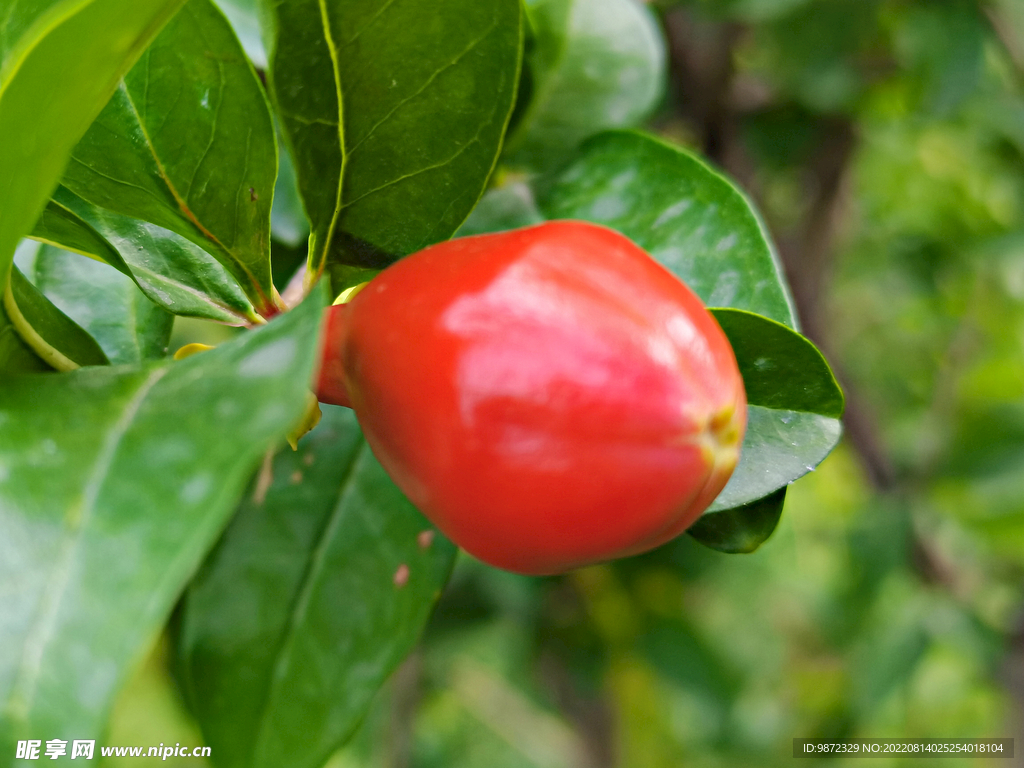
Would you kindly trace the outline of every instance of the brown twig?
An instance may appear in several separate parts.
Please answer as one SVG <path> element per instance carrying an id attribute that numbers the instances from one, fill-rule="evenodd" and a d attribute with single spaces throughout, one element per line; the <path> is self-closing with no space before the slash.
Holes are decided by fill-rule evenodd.
<path id="1" fill-rule="evenodd" d="M 422 652 L 418 649 L 410 654 L 395 672 L 390 681 L 391 709 L 388 732 L 386 765 L 390 768 L 408 768 L 412 765 L 413 753 L 413 726 L 422 694 L 421 685 L 423 674 L 423 663 Z"/>
<path id="2" fill-rule="evenodd" d="M 995 37 L 1005 51 L 1010 62 L 1016 71 L 1018 81 L 1024 81 L 1024 43 L 1014 34 L 1010 24 L 1004 16 L 1001 10 L 989 3 L 980 2 L 981 13 L 988 21 Z"/>
<path id="3" fill-rule="evenodd" d="M 729 99 L 722 97 L 730 91 L 735 73 L 734 50 L 743 32 L 743 26 L 734 22 L 716 22 L 700 20 L 684 7 L 678 7 L 667 12 L 664 19 L 669 49 L 673 91 L 678 113 L 695 129 L 704 152 L 713 161 L 726 166 L 726 155 L 735 143 L 735 124 Z"/>
<path id="4" fill-rule="evenodd" d="M 613 738 L 615 733 L 613 712 L 608 702 L 598 696 L 587 696 L 582 694 L 563 662 L 553 653 L 543 652 L 539 660 L 538 671 L 545 686 L 552 695 L 560 711 L 573 724 L 575 732 L 580 735 L 581 752 L 579 759 L 579 768 L 613 768 L 617 763 L 617 752 Z"/>

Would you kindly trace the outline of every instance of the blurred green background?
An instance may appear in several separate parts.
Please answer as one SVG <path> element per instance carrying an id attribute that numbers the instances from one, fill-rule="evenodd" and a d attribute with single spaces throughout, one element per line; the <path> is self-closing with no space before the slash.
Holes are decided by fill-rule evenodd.
<path id="1" fill-rule="evenodd" d="M 755 555 L 727 556 L 704 549 L 686 537 L 646 556 L 547 580 L 500 573 L 463 556 L 419 649 L 386 686 L 353 743 L 332 760 L 332 768 L 649 768 L 791 765 L 793 737 L 1014 737 L 1024 753 L 1024 46 L 1024 0 L 692 0 L 649 4 L 665 33 L 669 81 L 649 127 L 675 141 L 697 148 L 737 179 L 761 208 L 787 267 L 804 327 L 838 369 L 849 400 L 845 440 L 819 470 L 792 486 L 780 529 Z M 162 645 L 122 696 L 107 744 L 202 743 L 168 680 Z M 871 765 L 979 766 L 989 760 L 875 760 Z"/>

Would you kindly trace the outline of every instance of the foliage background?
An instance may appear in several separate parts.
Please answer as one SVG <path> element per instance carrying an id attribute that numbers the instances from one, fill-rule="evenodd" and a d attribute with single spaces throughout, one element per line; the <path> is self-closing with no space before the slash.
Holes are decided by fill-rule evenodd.
<path id="1" fill-rule="evenodd" d="M 1024 4 L 1013 0 L 691 0 L 653 4 L 666 35 L 670 73 L 662 102 L 649 123 L 659 133 L 700 150 L 738 179 L 764 211 L 786 263 L 805 330 L 840 372 L 849 401 L 844 442 L 819 470 L 792 487 L 780 529 L 755 555 L 726 556 L 701 548 L 686 537 L 651 555 L 554 579 L 528 579 L 500 573 L 463 557 L 419 649 L 391 680 L 352 744 L 334 758 L 331 768 L 528 768 L 789 765 L 792 737 L 1014 736 L 1024 746 L 1024 278 Z M 169 681 L 162 646 L 122 696 L 107 744 L 202 743 Z M 179 321 L 178 340 L 207 333 Z M 952 759 L 938 764 L 952 768 L 975 761 Z"/>

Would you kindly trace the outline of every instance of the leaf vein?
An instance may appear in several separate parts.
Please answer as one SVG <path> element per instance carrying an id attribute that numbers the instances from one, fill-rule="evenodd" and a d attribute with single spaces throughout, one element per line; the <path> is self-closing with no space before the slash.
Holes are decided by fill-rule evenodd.
<path id="1" fill-rule="evenodd" d="M 371 127 L 367 133 L 349 149 L 350 157 L 364 143 L 371 138 L 377 128 L 387 121 L 400 109 L 408 103 L 422 94 L 433 84 L 440 75 L 455 66 L 478 46 L 498 28 L 496 21 L 478 38 L 474 40 L 450 62 L 436 70 L 415 92 L 402 99 L 377 122 Z"/>
<path id="2" fill-rule="evenodd" d="M 116 184 L 140 191 L 144 193 L 162 205 L 166 204 L 166 201 L 157 196 L 153 191 L 147 188 L 120 178 L 114 177 L 95 168 L 72 155 L 70 160 L 82 166 L 92 173 Z"/>
<path id="3" fill-rule="evenodd" d="M 304 125 L 323 125 L 336 128 L 340 123 L 336 120 L 330 120 L 323 118 L 306 117 L 298 114 L 287 112 L 281 109 L 280 113 L 282 118 L 300 123 Z"/>
<path id="4" fill-rule="evenodd" d="M 196 162 L 194 167 L 185 192 L 185 196 L 186 200 L 191 200 L 193 187 L 197 176 L 202 165 L 208 156 L 216 140 L 217 134 L 216 128 L 224 99 L 224 86 L 225 76 L 223 70 L 223 63 L 217 62 L 219 77 L 216 109 L 212 123 L 209 139 L 202 153 Z"/>
<path id="5" fill-rule="evenodd" d="M 370 20 L 349 39 L 338 51 L 342 50 L 352 44 L 369 28 L 392 6 L 398 1 L 396 0 L 387 0 L 387 1 Z"/>
<path id="6" fill-rule="evenodd" d="M 449 158 L 433 165 L 424 167 L 391 180 L 383 184 L 360 195 L 352 200 L 346 202 L 343 207 L 349 207 L 369 196 L 377 193 L 389 187 L 407 180 L 427 172 L 441 168 L 453 162 L 473 145 L 480 143 L 480 136 L 484 126 L 481 126 L 481 128 L 475 136 Z"/>

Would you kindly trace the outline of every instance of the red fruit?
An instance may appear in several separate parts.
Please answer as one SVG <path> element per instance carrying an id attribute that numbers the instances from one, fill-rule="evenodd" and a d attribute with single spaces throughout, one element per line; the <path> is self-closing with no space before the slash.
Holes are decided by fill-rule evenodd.
<path id="1" fill-rule="evenodd" d="M 691 290 L 622 234 L 586 223 L 563 220 L 510 232 L 459 239 L 432 246 L 393 265 L 368 284 L 350 303 L 330 308 L 318 389 L 320 400 L 353 406 L 373 452 L 407 497 L 451 539 L 484 562 L 524 574 L 550 574 L 651 549 L 682 533 L 723 489 L 736 464 L 746 420 L 745 394 L 733 352 L 722 330 Z"/>

